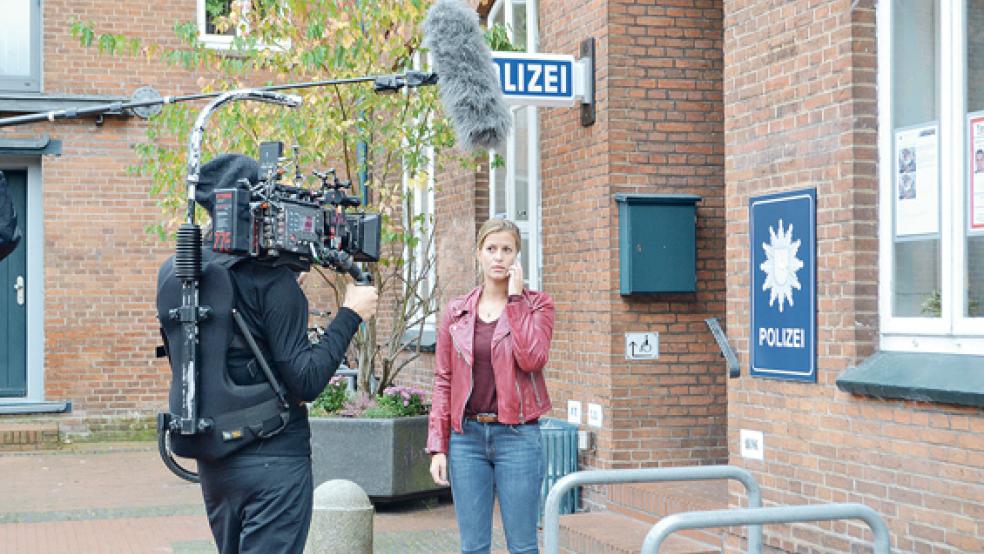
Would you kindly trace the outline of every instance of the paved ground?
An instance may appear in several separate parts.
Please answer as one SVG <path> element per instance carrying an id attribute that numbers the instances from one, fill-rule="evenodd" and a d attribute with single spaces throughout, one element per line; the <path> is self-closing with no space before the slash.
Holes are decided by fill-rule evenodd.
<path id="1" fill-rule="evenodd" d="M 159 553 L 194 554 L 215 552 L 198 486 L 178 479 L 165 468 L 153 443 L 95 443 L 69 446 L 57 451 L 0 452 L 0 553 L 35 554 L 62 553 Z M 431 499 L 378 507 L 374 520 L 374 553 L 413 554 L 431 554 L 455 552 L 458 547 L 457 529 L 451 501 Z M 497 514 L 493 539 L 495 553 L 506 552 L 501 526 Z"/>

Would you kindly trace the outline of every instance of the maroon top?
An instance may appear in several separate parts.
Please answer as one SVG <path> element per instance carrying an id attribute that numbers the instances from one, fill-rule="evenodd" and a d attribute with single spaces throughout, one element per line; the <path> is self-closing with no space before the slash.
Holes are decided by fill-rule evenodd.
<path id="1" fill-rule="evenodd" d="M 474 360 L 472 372 L 473 388 L 465 408 L 465 417 L 474 416 L 480 413 L 497 413 L 497 400 L 492 362 L 492 339 L 498 320 L 486 323 L 476 316 L 473 348 L 474 354 Z"/>

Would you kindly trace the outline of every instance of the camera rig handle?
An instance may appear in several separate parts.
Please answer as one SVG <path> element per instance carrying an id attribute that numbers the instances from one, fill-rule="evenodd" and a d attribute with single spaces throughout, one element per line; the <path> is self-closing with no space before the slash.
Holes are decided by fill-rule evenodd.
<path id="1" fill-rule="evenodd" d="M 300 96 L 259 89 L 240 89 L 222 93 L 208 104 L 199 114 L 192 129 L 189 141 L 188 158 L 188 174 L 187 178 L 188 188 L 188 222 L 194 224 L 194 208 L 196 188 L 200 177 L 201 161 L 201 146 L 204 136 L 204 128 L 210 116 L 220 107 L 226 103 L 239 100 L 252 100 L 276 104 L 289 107 L 298 107 L 302 101 Z"/>
<path id="2" fill-rule="evenodd" d="M 325 259 L 335 268 L 340 272 L 347 273 L 352 276 L 355 281 L 356 285 L 372 285 L 372 277 L 371 273 L 360 268 L 355 262 L 354 258 L 346 252 L 339 250 L 335 250 L 327 253 Z"/>
<path id="3" fill-rule="evenodd" d="M 175 261 L 176 276 L 181 280 L 181 303 L 179 308 L 172 310 L 171 317 L 179 320 L 182 328 L 181 355 L 181 414 L 174 414 L 169 424 L 170 430 L 177 431 L 184 435 L 191 435 L 208 429 L 208 422 L 198 418 L 197 376 L 199 322 L 208 317 L 209 307 L 199 305 L 199 282 L 202 274 L 201 241 L 201 229 L 195 222 L 195 191 L 200 177 L 201 161 L 201 147 L 204 135 L 204 128 L 211 114 L 226 103 L 239 100 L 254 100 L 292 107 L 301 105 L 301 97 L 266 90 L 242 89 L 222 93 L 214 99 L 201 111 L 194 124 L 189 142 L 188 177 L 188 202 L 187 223 L 181 225 L 178 231 Z"/>

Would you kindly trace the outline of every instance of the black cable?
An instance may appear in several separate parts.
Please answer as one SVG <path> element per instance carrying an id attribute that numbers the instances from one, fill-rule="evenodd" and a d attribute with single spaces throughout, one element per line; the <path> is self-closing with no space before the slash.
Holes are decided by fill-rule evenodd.
<path id="1" fill-rule="evenodd" d="M 166 467 L 173 473 L 180 478 L 193 483 L 199 483 L 200 479 L 198 474 L 181 466 L 174 458 L 170 450 L 170 443 L 169 439 L 170 433 L 170 429 L 163 429 L 158 431 L 158 446 L 160 455 Z"/>

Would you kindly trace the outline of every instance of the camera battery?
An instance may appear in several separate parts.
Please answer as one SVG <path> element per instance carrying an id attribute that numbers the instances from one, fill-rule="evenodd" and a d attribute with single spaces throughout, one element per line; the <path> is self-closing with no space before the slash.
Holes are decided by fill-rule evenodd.
<path id="1" fill-rule="evenodd" d="M 219 252 L 242 255 L 249 255 L 252 241 L 252 228 L 249 204 L 249 192 L 241 188 L 228 188 L 214 190 L 213 242 L 212 249 Z"/>

